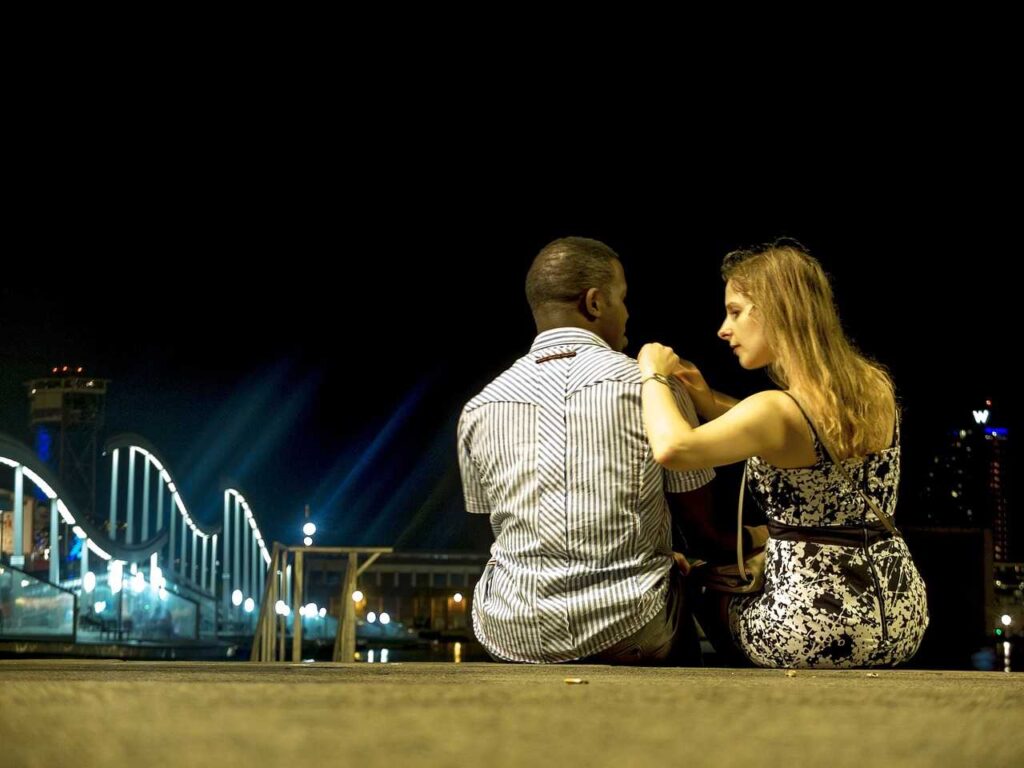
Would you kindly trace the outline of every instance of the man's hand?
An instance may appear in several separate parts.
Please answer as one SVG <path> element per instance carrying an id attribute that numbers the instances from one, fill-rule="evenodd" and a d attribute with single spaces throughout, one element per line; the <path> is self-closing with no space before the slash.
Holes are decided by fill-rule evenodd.
<path id="1" fill-rule="evenodd" d="M 686 557 L 681 553 L 673 551 L 672 554 L 675 561 L 676 565 L 683 574 L 685 576 L 689 575 L 691 569 L 691 565 Z"/>

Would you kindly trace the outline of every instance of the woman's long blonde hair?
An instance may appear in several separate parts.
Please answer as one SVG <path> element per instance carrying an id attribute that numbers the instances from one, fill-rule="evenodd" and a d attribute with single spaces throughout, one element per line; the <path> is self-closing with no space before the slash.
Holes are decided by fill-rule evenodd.
<path id="1" fill-rule="evenodd" d="M 765 337 L 777 357 L 767 370 L 774 383 L 797 393 L 820 433 L 840 459 L 863 456 L 890 446 L 897 409 L 893 383 L 885 368 L 859 353 L 843 332 L 828 278 L 818 262 L 800 243 L 787 239 L 728 254 L 722 264 L 722 277 L 750 300 L 763 325 Z"/>

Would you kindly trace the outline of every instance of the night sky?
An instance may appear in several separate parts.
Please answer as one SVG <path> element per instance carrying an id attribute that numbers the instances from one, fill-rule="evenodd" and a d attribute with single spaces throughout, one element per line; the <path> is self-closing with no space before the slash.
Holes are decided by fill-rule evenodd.
<path id="1" fill-rule="evenodd" d="M 296 542 L 305 503 L 320 529 L 317 543 L 393 545 L 404 548 L 484 548 L 491 538 L 485 522 L 464 514 L 455 456 L 455 425 L 462 403 L 530 346 L 534 331 L 522 288 L 532 256 L 550 239 L 570 234 L 601 238 L 621 255 L 629 287 L 629 354 L 651 339 L 663 341 L 700 366 L 713 387 L 742 396 L 769 385 L 763 373 L 742 371 L 715 332 L 722 319 L 721 257 L 729 249 L 785 234 L 803 240 L 832 276 L 844 325 L 862 350 L 891 368 L 904 408 L 905 461 L 910 468 L 920 462 L 939 429 L 963 425 L 984 397 L 993 397 L 1003 425 L 1013 425 L 1008 368 L 1019 342 L 1010 316 L 1020 299 L 1016 285 L 1005 280 L 1015 242 L 1006 233 L 1017 204 L 973 183 L 965 172 L 951 178 L 923 161 L 909 168 L 826 169 L 830 183 L 782 175 L 725 177 L 712 187 L 678 175 L 678 191 L 660 195 L 634 179 L 582 178 L 570 172 L 512 179 L 493 169 L 443 179 L 443 162 L 424 168 L 392 163 L 377 173 L 301 186 L 291 174 L 214 175 L 186 185 L 183 170 L 172 185 L 122 170 L 124 184 L 97 192 L 85 181 L 35 187 L 22 203 L 24 235 L 5 258 L 0 297 L 0 430 L 29 440 L 24 382 L 66 362 L 110 380 L 104 434 L 141 433 L 163 452 L 191 510 L 207 524 L 220 522 L 220 483 L 235 482 L 246 492 L 267 537 Z"/>

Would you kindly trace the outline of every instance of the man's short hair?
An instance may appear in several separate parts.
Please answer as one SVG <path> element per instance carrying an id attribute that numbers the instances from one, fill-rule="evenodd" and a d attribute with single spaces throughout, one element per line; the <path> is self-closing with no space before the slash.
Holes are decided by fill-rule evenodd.
<path id="1" fill-rule="evenodd" d="M 620 259 L 615 251 L 600 241 L 582 237 L 566 237 L 554 241 L 545 246 L 535 258 L 526 278 L 526 293 L 528 302 L 533 313 L 548 304 L 577 302 L 582 294 L 590 288 L 605 288 L 613 282 L 615 276 L 613 261 Z"/>

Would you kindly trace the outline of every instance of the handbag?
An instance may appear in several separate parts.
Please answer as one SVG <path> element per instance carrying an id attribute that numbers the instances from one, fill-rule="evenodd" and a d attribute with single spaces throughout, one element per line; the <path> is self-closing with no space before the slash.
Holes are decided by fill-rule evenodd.
<path id="1" fill-rule="evenodd" d="M 693 574 L 706 589 L 729 594 L 752 594 L 762 590 L 764 583 L 765 561 L 765 544 L 768 538 L 768 526 L 744 526 L 742 522 L 746 472 L 745 468 L 741 478 L 737 509 L 737 558 L 735 563 L 711 565 L 703 561 L 694 561 L 691 565 L 694 569 Z M 743 529 L 749 532 L 753 545 L 749 554 L 744 559 L 743 548 Z"/>

